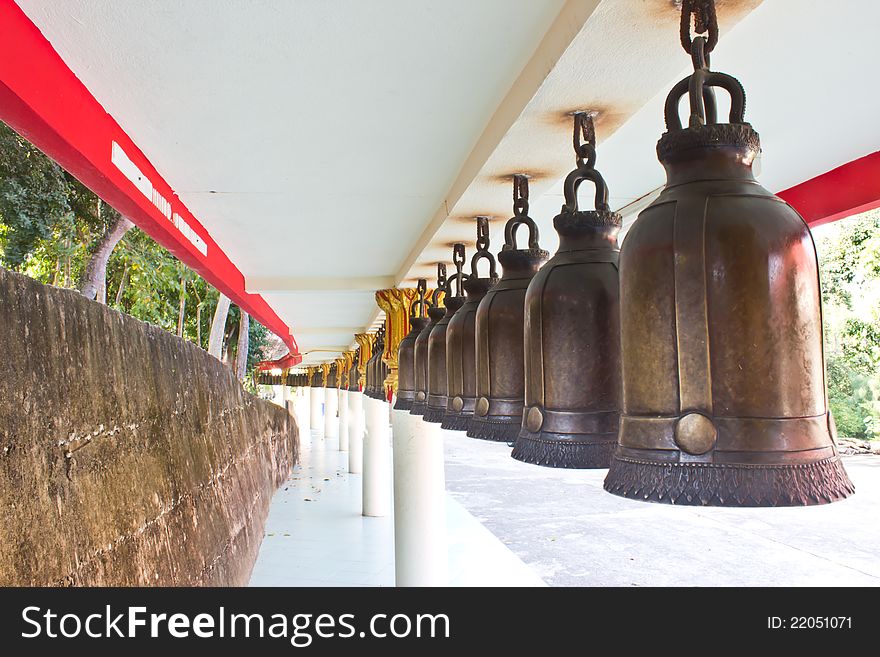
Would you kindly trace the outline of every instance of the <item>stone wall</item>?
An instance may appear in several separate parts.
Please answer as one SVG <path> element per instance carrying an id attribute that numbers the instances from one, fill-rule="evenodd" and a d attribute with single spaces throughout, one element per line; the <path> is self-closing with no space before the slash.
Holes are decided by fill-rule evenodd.
<path id="1" fill-rule="evenodd" d="M 285 479 L 299 449 L 295 421 L 286 411 L 245 393 L 229 369 L 191 343 L 66 290 L 46 286 L 0 268 L 0 585 L 246 585 L 262 539 L 264 524 L 272 494 Z"/>

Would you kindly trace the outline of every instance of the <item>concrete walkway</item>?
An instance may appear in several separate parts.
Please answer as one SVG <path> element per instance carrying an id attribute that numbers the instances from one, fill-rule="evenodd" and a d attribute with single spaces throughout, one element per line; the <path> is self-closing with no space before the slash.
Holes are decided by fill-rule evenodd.
<path id="1" fill-rule="evenodd" d="M 509 446 L 467 438 L 464 434 L 445 432 L 447 490 L 550 585 L 593 586 L 811 586 L 880 585 L 880 456 L 845 457 L 845 465 L 856 487 L 856 494 L 845 501 L 817 507 L 756 509 L 678 507 L 627 500 L 606 493 L 601 486 L 607 471 L 560 470 L 524 464 L 509 458 Z"/>
<path id="2" fill-rule="evenodd" d="M 291 474 L 287 483 L 276 493 L 271 505 L 263 542 L 250 581 L 251 586 L 394 586 L 393 518 L 366 518 L 361 515 L 361 476 L 347 473 L 347 453 L 338 451 L 338 439 L 324 439 L 319 432 L 314 432 L 303 440 L 301 462 Z M 459 503 L 447 494 L 446 514 L 449 543 L 449 570 L 452 586 L 546 586 L 542 580 Z"/>

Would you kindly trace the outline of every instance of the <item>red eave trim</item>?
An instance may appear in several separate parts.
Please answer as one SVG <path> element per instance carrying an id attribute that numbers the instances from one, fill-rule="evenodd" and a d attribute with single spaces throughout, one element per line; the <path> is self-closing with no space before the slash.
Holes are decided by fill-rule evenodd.
<path id="1" fill-rule="evenodd" d="M 256 365 L 257 369 L 263 371 L 275 369 L 288 369 L 302 362 L 302 357 L 298 354 L 287 354 L 287 355 L 276 360 L 265 361 L 261 361 Z"/>
<path id="2" fill-rule="evenodd" d="M 135 224 L 284 341 L 297 365 L 302 360 L 289 328 L 261 296 L 246 292 L 244 277 L 135 144 L 69 68 L 39 30 L 12 0 L 0 0 L 0 118 Z M 110 160 L 114 141 L 149 182 L 154 197 L 168 201 L 164 212 Z M 177 214 L 178 224 L 171 219 Z"/>
<path id="3" fill-rule="evenodd" d="M 778 195 L 794 207 L 803 217 L 811 228 L 869 210 L 880 207 L 880 151 L 879 151 L 840 166 L 825 173 L 778 193 Z"/>

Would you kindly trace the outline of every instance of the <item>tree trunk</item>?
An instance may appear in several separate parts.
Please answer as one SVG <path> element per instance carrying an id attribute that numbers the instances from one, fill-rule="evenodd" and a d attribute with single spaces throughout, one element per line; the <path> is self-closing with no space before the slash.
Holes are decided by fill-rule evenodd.
<path id="1" fill-rule="evenodd" d="M 114 249 L 118 243 L 133 226 L 132 222 L 120 215 L 118 219 L 108 227 L 85 269 L 80 286 L 80 290 L 84 297 L 97 300 L 101 303 L 106 303 L 106 276 L 107 264 Z"/>
<path id="2" fill-rule="evenodd" d="M 225 333 L 225 326 L 230 304 L 230 299 L 221 293 L 220 293 L 211 326 L 208 345 L 208 353 L 220 360 L 223 352 L 223 340 Z"/>
<path id="3" fill-rule="evenodd" d="M 245 379 L 247 372 L 247 366 L 249 346 L 249 315 L 240 308 L 240 314 L 239 333 L 236 353 L 235 370 L 237 378 L 241 381 Z"/>
<path id="4" fill-rule="evenodd" d="M 117 306 L 121 304 L 123 292 L 126 284 L 129 273 L 129 268 L 127 264 L 124 267 L 122 275 L 115 299 L 115 305 Z"/>
<path id="5" fill-rule="evenodd" d="M 182 276 L 180 279 L 179 302 L 179 310 L 177 330 L 177 336 L 182 338 L 184 324 L 186 301 L 186 287 L 185 280 Z"/>
<path id="6" fill-rule="evenodd" d="M 202 302 L 198 302 L 196 309 L 196 314 L 197 344 L 200 348 L 202 347 L 201 340 L 201 320 Z"/>

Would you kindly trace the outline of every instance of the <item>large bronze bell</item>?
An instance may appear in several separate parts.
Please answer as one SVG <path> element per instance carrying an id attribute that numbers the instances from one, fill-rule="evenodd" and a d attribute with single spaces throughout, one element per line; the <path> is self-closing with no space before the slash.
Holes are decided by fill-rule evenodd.
<path id="1" fill-rule="evenodd" d="M 427 406 L 428 384 L 428 342 L 430 334 L 436 324 L 445 315 L 445 308 L 440 305 L 441 295 L 445 293 L 446 285 L 446 263 L 438 263 L 438 271 L 437 284 L 427 308 L 429 320 L 427 324 L 417 336 L 414 347 L 414 400 L 410 414 L 420 416 L 424 415 Z"/>
<path id="2" fill-rule="evenodd" d="M 333 388 L 337 387 L 337 367 L 336 363 L 331 363 L 328 371 L 325 383 L 325 388 Z"/>
<path id="3" fill-rule="evenodd" d="M 414 354 L 416 338 L 429 322 L 425 312 L 426 304 L 425 294 L 427 289 L 426 279 L 419 279 L 417 285 L 418 298 L 412 302 L 410 309 L 410 331 L 401 341 L 398 347 L 398 386 L 394 410 L 411 410 L 415 397 L 415 371 Z"/>
<path id="4" fill-rule="evenodd" d="M 447 403 L 447 359 L 446 355 L 448 323 L 465 302 L 462 292 L 462 284 L 467 277 L 462 271 L 465 260 L 465 245 L 457 242 L 453 248 L 453 263 L 456 268 L 456 273 L 450 277 L 446 284 L 444 300 L 445 311 L 442 317 L 437 321 L 428 338 L 428 392 L 427 403 L 423 417 L 424 421 L 441 424 L 446 413 Z M 455 283 L 455 295 L 451 294 Z"/>
<path id="5" fill-rule="evenodd" d="M 759 185 L 753 177 L 752 162 L 760 150 L 759 136 L 744 119 L 744 92 L 738 81 L 728 75 L 709 71 L 704 38 L 696 37 L 692 49 L 696 72 L 673 87 L 666 101 L 666 131 L 659 140 L 656 151 L 667 172 L 667 185 L 659 197 L 640 214 L 627 236 L 621 256 L 621 306 L 624 400 L 618 449 L 605 482 L 608 492 L 636 499 L 689 505 L 772 506 L 823 504 L 847 497 L 854 490 L 837 453 L 834 424 L 826 401 L 820 291 L 816 251 L 808 227 L 794 209 Z M 731 96 L 730 123 L 717 124 L 712 86 L 726 89 Z M 686 92 L 690 100 L 690 124 L 682 129 L 677 103 Z"/>
<path id="6" fill-rule="evenodd" d="M 525 401 L 521 429 L 512 454 L 518 460 L 545 466 L 571 468 L 607 468 L 616 444 L 620 403 L 620 358 L 618 259 L 619 251 L 617 236 L 621 226 L 621 216 L 609 209 L 606 183 L 595 169 L 595 136 L 591 115 L 580 113 L 575 116 L 575 146 L 578 166 L 564 181 L 565 206 L 553 222 L 560 238 L 559 249 L 531 281 L 525 296 Z M 595 184 L 595 211 L 578 210 L 577 191 L 584 179 Z M 586 142 L 580 143 L 581 133 Z"/>
<path id="7" fill-rule="evenodd" d="M 477 399 L 473 416 L 469 420 L 467 436 L 506 442 L 514 442 L 521 428 L 524 402 L 524 300 L 528 284 L 550 254 L 539 247 L 539 232 L 535 223 L 528 215 L 528 178 L 518 174 L 514 179 L 514 216 L 505 225 L 505 243 L 497 257 L 503 269 L 500 281 L 487 292 L 477 309 L 475 326 L 476 336 L 476 389 Z M 528 248 L 516 249 L 516 231 L 523 226 L 528 230 Z"/>
<path id="8" fill-rule="evenodd" d="M 498 282 L 495 259 L 489 250 L 489 234 L 488 217 L 477 217 L 477 230 L 476 251 L 471 260 L 471 272 L 463 284 L 466 294 L 465 302 L 450 320 L 447 330 L 447 407 L 441 427 L 449 430 L 466 431 L 476 404 L 476 310 L 489 289 Z M 481 259 L 486 259 L 489 263 L 488 278 L 479 277 L 478 266 Z"/>
<path id="9" fill-rule="evenodd" d="M 349 372 L 348 383 L 348 392 L 360 392 L 359 374 L 358 370 L 359 362 L 359 348 L 355 348 Z"/>
<path id="10" fill-rule="evenodd" d="M 310 387 L 314 388 L 318 388 L 323 387 L 323 373 L 320 367 L 315 367 L 312 374 L 310 381 Z"/>
<path id="11" fill-rule="evenodd" d="M 383 367 L 382 356 L 384 349 L 384 342 L 385 328 L 384 325 L 377 331 L 375 341 L 373 347 L 373 352 L 367 366 L 367 383 L 366 396 L 379 400 L 384 399 L 384 379 L 386 374 Z"/>

